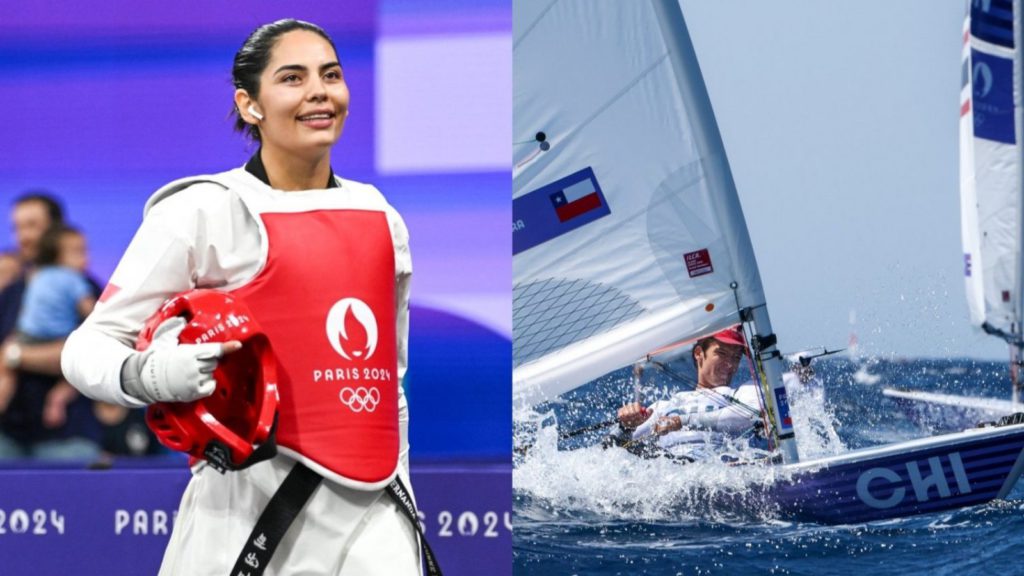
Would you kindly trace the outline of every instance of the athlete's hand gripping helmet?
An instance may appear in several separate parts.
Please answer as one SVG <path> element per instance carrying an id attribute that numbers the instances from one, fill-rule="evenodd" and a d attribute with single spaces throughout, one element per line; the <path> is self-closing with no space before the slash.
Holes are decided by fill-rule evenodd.
<path id="1" fill-rule="evenodd" d="M 212 395 L 193 402 L 159 402 L 149 406 L 146 415 L 147 424 L 163 445 L 205 460 L 220 471 L 242 468 L 275 455 L 274 428 L 279 398 L 277 384 L 276 363 L 269 341 L 247 306 L 240 300 L 224 292 L 203 289 L 184 292 L 170 299 L 148 319 L 139 335 L 136 348 L 141 351 L 148 347 L 158 326 L 168 319 L 181 316 L 187 323 L 178 338 L 179 344 L 195 344 L 239 340 L 244 347 L 221 358 L 214 373 L 216 387 Z"/>

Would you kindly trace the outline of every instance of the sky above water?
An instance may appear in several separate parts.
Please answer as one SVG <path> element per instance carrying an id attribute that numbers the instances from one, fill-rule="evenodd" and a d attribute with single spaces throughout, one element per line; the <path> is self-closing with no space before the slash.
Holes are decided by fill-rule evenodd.
<path id="1" fill-rule="evenodd" d="M 683 0 L 682 5 L 723 138 L 755 248 L 774 328 L 782 348 L 791 351 L 817 346 L 844 348 L 855 330 L 863 353 L 882 356 L 969 357 L 997 359 L 1006 357 L 1005 344 L 970 327 L 964 289 L 959 207 L 958 134 L 962 32 L 965 4 L 960 0 L 861 0 L 854 2 L 723 0 Z"/>

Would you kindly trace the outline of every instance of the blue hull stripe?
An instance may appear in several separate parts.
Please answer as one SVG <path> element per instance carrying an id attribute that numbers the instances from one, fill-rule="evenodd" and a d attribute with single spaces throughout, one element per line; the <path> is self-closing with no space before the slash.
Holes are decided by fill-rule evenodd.
<path id="1" fill-rule="evenodd" d="M 851 523 L 928 513 L 984 503 L 996 497 L 1024 447 L 1024 431 L 1013 435 L 982 439 L 971 438 L 941 446 L 926 447 L 909 453 L 850 463 L 843 463 L 813 472 L 798 473 L 791 479 L 766 488 L 764 496 L 787 517 L 830 523 Z M 941 476 L 950 495 L 944 499 L 940 497 L 929 459 L 937 457 L 941 468 Z M 919 502 L 907 465 L 916 461 L 925 500 Z M 967 479 L 971 491 L 961 494 L 957 477 L 954 453 L 958 454 L 962 467 L 961 476 Z M 874 502 L 874 507 L 863 501 L 858 494 L 858 483 L 864 474 L 864 498 Z M 901 490 L 902 498 L 887 508 L 891 501 Z"/>

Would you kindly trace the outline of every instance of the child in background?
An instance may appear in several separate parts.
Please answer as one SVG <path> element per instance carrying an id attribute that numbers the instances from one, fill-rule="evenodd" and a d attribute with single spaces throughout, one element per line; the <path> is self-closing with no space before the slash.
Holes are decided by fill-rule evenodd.
<path id="1" fill-rule="evenodd" d="M 42 237 L 34 269 L 29 276 L 14 338 L 20 343 L 29 344 L 62 340 L 70 334 L 92 310 L 95 304 L 92 288 L 84 274 L 88 261 L 85 237 L 75 228 L 65 225 L 51 227 Z M 62 379 L 48 394 L 43 415 L 43 424 L 51 428 L 62 425 L 65 419 L 67 405 L 77 397 L 77 391 Z M 0 368 L 0 413 L 4 412 L 15 391 L 16 377 L 12 370 Z"/>

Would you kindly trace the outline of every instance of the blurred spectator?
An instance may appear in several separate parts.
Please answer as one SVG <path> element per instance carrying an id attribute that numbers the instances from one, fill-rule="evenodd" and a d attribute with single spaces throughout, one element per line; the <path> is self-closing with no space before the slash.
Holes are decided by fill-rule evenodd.
<path id="1" fill-rule="evenodd" d="M 5 338 L 14 330 L 20 308 L 20 304 L 25 287 L 25 274 L 30 268 L 36 257 L 40 240 L 45 232 L 50 226 L 64 224 L 63 207 L 55 198 L 44 192 L 32 192 L 19 197 L 14 201 L 10 218 L 16 244 L 19 263 L 17 278 L 6 286 L 0 294 L 0 337 Z"/>
<path id="2" fill-rule="evenodd" d="M 0 252 L 0 291 L 16 280 L 21 273 L 21 262 L 18 253 L 13 251 L 8 251 L 4 252 Z"/>
<path id="3" fill-rule="evenodd" d="M 95 402 L 94 409 L 97 418 L 102 426 L 101 447 L 104 457 L 108 459 L 114 456 L 144 456 L 164 454 L 168 452 L 158 441 L 145 423 L 145 409 L 130 409 L 123 406 L 101 402 Z"/>
<path id="4" fill-rule="evenodd" d="M 0 417 L 0 458 L 30 457 L 90 460 L 100 454 L 98 445 L 99 427 L 91 409 L 91 401 L 79 396 L 60 376 L 60 352 L 63 346 L 63 336 L 49 341 L 31 343 L 25 338 L 9 338 L 22 312 L 22 305 L 30 286 L 29 275 L 37 270 L 34 264 L 41 254 L 43 236 L 51 227 L 60 228 L 63 224 L 63 208 L 53 197 L 43 193 L 25 194 L 14 201 L 11 218 L 22 266 L 21 275 L 0 293 L 0 337 L 4 342 L 0 355 L 4 367 L 14 373 L 15 378 L 8 387 L 8 399 Z M 55 232 L 56 237 L 51 254 L 67 249 L 67 263 L 83 269 L 86 263 L 84 237 Z M 76 273 L 85 282 L 93 300 L 99 295 L 99 284 Z M 76 298 L 74 308 L 84 298 Z M 31 318 L 33 314 L 31 309 L 25 318 Z M 53 310 L 42 311 L 44 317 Z"/>
<path id="5" fill-rule="evenodd" d="M 96 301 L 91 287 L 84 275 L 87 259 L 85 237 L 75 228 L 58 224 L 50 227 L 40 240 L 34 266 L 29 272 L 15 334 L 11 338 L 20 345 L 26 345 L 60 341 L 67 337 L 93 309 Z M 54 428 L 64 424 L 67 405 L 78 397 L 77 391 L 61 378 L 47 395 L 43 413 L 43 426 Z M 3 366 L 0 370 L 0 412 L 5 410 L 16 389 L 15 371 Z"/>
<path id="6" fill-rule="evenodd" d="M 34 343 L 64 338 L 91 312 L 96 302 L 94 291 L 84 272 L 88 262 L 85 239 L 79 230 L 66 225 L 59 224 L 51 227 L 41 239 L 34 267 L 28 275 L 28 283 L 24 294 L 17 325 L 17 333 L 24 342 Z"/>

